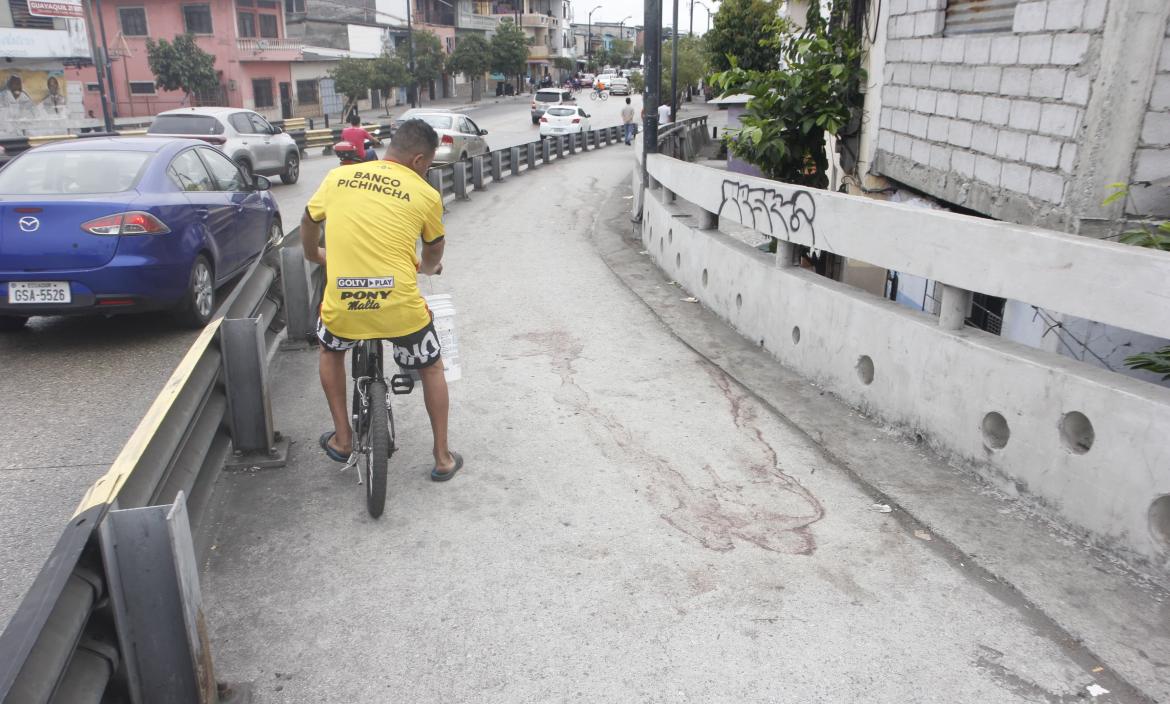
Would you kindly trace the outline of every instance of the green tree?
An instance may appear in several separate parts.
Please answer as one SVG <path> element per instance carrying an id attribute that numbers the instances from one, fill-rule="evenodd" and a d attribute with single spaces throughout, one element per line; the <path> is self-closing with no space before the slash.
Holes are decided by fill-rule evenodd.
<path id="1" fill-rule="evenodd" d="M 725 71 L 732 68 L 730 57 L 734 57 L 739 67 L 748 71 L 769 71 L 777 68 L 779 55 L 772 40 L 775 32 L 775 20 L 778 16 L 780 0 L 724 0 L 714 18 L 711 30 L 704 36 L 709 62 L 714 71 Z"/>
<path id="2" fill-rule="evenodd" d="M 410 75 L 404 60 L 396 54 L 385 53 L 373 60 L 371 68 L 371 88 L 380 90 L 386 94 L 390 94 L 395 88 L 408 85 L 410 81 Z M 388 101 L 385 106 L 388 115 L 390 106 Z"/>
<path id="3" fill-rule="evenodd" d="M 711 81 L 724 93 L 745 93 L 751 96 L 741 117 L 742 128 L 725 131 L 725 141 L 731 152 L 760 168 L 768 178 L 820 188 L 828 184 L 825 134 L 838 135 L 847 128 L 861 101 L 860 90 L 866 75 L 861 66 L 861 40 L 844 22 L 842 8 L 847 8 L 850 0 L 834 0 L 830 23 L 822 19 L 817 3 L 810 5 L 807 28 L 799 34 L 785 20 L 777 18 L 770 22 L 772 37 L 763 44 L 774 49 L 783 60 L 783 66 L 761 71 L 744 69 L 733 56 L 731 69 L 713 76 Z"/>
<path id="4" fill-rule="evenodd" d="M 498 29 L 491 39 L 491 70 L 507 75 L 519 77 L 524 73 L 527 64 L 529 43 L 527 35 L 522 29 L 511 22 L 501 22 Z"/>
<path id="5" fill-rule="evenodd" d="M 335 88 L 338 93 L 346 96 L 347 100 L 342 112 L 343 116 L 347 115 L 359 100 L 366 98 L 375 84 L 374 60 L 368 59 L 343 58 L 329 72 L 335 83 Z"/>
<path id="6" fill-rule="evenodd" d="M 215 68 L 215 57 L 198 46 L 192 34 L 176 35 L 172 42 L 162 39 L 156 41 L 148 37 L 146 42 L 148 65 L 155 77 L 157 87 L 167 90 L 182 90 L 185 95 L 185 100 L 189 101 L 192 94 L 210 93 L 218 87 L 219 81 Z"/>
<path id="7" fill-rule="evenodd" d="M 568 57 L 562 56 L 557 56 L 553 58 L 553 66 L 558 69 L 565 71 L 572 72 L 576 70 L 576 64 L 574 60 Z"/>
<path id="8" fill-rule="evenodd" d="M 421 84 L 427 87 L 429 98 L 435 98 L 433 81 L 440 79 L 445 70 L 446 58 L 440 40 L 434 33 L 426 30 L 415 30 L 413 34 L 414 52 L 414 67 L 413 76 L 415 84 Z M 399 57 L 408 61 L 409 49 L 407 43 L 399 44 L 398 51 Z"/>
<path id="9" fill-rule="evenodd" d="M 678 43 L 678 59 L 676 87 L 680 95 L 684 94 L 688 86 L 695 86 L 707 74 L 708 68 L 707 59 L 702 40 L 696 37 L 686 36 L 680 36 Z M 663 102 L 668 102 L 671 83 L 672 45 L 671 41 L 665 41 L 662 47 L 662 79 Z"/>
<path id="10" fill-rule="evenodd" d="M 478 35 L 467 35 L 459 38 L 454 51 L 447 62 L 450 70 L 464 74 L 472 82 L 472 102 L 479 101 L 481 96 L 483 75 L 491 68 L 491 47 L 487 40 Z"/>

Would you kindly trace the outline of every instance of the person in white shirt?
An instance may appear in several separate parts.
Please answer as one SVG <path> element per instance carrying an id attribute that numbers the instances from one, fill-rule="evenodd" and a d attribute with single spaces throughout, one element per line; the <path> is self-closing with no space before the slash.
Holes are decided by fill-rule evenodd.
<path id="1" fill-rule="evenodd" d="M 662 104 L 658 109 L 658 121 L 659 125 L 665 125 L 671 123 L 671 106 L 668 104 Z"/>

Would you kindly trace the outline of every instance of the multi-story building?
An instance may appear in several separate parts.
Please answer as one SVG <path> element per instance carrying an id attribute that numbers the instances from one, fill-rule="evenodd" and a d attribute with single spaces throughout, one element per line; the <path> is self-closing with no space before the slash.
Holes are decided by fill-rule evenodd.
<path id="1" fill-rule="evenodd" d="M 0 73 L 0 134 L 11 135 L 40 132 L 59 132 L 82 123 L 86 117 L 83 99 L 84 87 L 80 81 L 67 79 L 67 68 L 90 62 L 91 56 L 82 4 L 78 1 L 53 3 L 48 10 L 45 3 L 30 9 L 27 0 L 9 0 L 0 6 L 0 56 L 4 57 Z"/>
<path id="2" fill-rule="evenodd" d="M 598 22 L 589 24 L 576 23 L 572 25 L 573 44 L 579 68 L 584 69 L 590 57 L 594 57 L 600 52 L 612 49 L 614 40 L 627 41 L 637 54 L 637 49 L 640 44 L 641 27 L 620 22 Z"/>
<path id="3" fill-rule="evenodd" d="M 546 75 L 560 78 L 559 72 L 553 71 L 555 58 L 562 57 L 572 60 L 574 56 L 571 31 L 573 13 L 570 0 L 474 0 L 478 13 L 492 15 L 500 21 L 518 21 L 530 39 L 528 74 L 537 79 Z"/>
<path id="4" fill-rule="evenodd" d="M 168 0 L 139 0 L 132 4 L 109 2 L 102 4 L 102 26 L 98 26 L 110 58 L 107 73 L 110 102 L 117 117 L 146 116 L 192 103 L 252 108 L 274 120 L 293 115 L 292 63 L 301 59 L 301 42 L 286 38 L 283 4 L 275 0 L 213 0 L 178 3 Z M 220 79 L 218 89 L 189 99 L 182 92 L 160 89 L 147 61 L 146 38 L 169 39 L 185 32 L 194 35 L 199 46 L 215 57 L 215 67 Z M 71 69 L 67 75 L 85 86 L 85 108 L 93 114 L 102 114 L 95 68 Z"/>

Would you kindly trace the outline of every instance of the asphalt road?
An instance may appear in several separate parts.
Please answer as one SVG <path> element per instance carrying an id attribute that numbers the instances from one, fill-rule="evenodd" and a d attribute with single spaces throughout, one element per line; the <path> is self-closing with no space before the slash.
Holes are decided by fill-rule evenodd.
<path id="1" fill-rule="evenodd" d="M 631 150 L 618 144 L 508 180 L 449 209 L 446 273 L 423 287 L 451 293 L 457 309 L 464 378 L 452 386 L 452 443 L 468 460 L 461 473 L 446 485 L 428 481 L 430 437 L 419 394 L 393 399 L 401 448 L 392 463 L 387 513 L 377 522 L 365 515 L 362 487 L 319 452 L 315 439 L 329 424 L 312 351 L 281 355 L 274 377 L 275 424 L 294 441 L 287 468 L 225 475 L 224 505 L 202 584 L 219 677 L 254 683 L 257 703 L 324 701 L 499 702 L 1079 702 L 1097 675 L 1080 653 L 941 549 L 929 536 L 872 507 L 873 499 L 808 436 L 679 340 L 597 255 L 598 232 L 626 229 Z M 648 271 L 639 280 L 677 297 L 686 295 Z M 734 345 L 743 341 L 716 320 L 705 331 Z M 1113 693 L 1093 702 L 1134 701 Z"/>
<path id="2" fill-rule="evenodd" d="M 105 472 L 196 334 L 178 328 L 163 314 L 106 318 L 35 317 L 26 331 L 0 335 L 0 399 L 5 399 L 0 430 L 0 625 L 5 624 L 35 576 L 88 485 Z M 482 128 L 489 130 L 489 147 L 500 148 L 537 139 L 537 128 L 531 124 L 527 99 L 479 106 L 467 111 Z M 329 169 L 338 163 L 332 156 L 306 158 L 299 183 L 288 187 L 275 177 L 272 192 L 279 203 L 286 232 L 297 226 L 303 206 Z M 597 127 L 620 123 L 620 100 L 613 99 L 591 110 Z"/>

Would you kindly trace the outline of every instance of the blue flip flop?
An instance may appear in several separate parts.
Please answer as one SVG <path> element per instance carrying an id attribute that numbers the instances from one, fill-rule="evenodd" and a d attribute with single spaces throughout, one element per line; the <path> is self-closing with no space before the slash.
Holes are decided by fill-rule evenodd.
<path id="1" fill-rule="evenodd" d="M 451 470 L 444 472 L 439 472 L 437 467 L 433 468 L 430 474 L 430 478 L 434 481 L 439 482 L 449 481 L 462 467 L 464 462 L 462 457 L 459 453 L 452 451 L 451 453 L 455 460 L 455 465 Z"/>
<path id="2" fill-rule="evenodd" d="M 333 460 L 340 463 L 347 463 L 350 458 L 329 445 L 329 440 L 336 434 L 333 430 L 320 435 L 319 444 L 325 452 L 328 457 Z"/>

